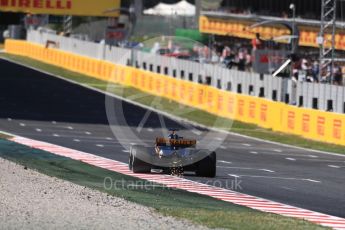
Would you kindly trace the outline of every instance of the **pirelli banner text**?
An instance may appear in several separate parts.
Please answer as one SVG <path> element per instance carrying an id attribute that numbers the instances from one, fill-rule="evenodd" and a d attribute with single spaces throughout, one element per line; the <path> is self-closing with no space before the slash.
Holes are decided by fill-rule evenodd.
<path id="1" fill-rule="evenodd" d="M 114 17 L 118 16 L 118 12 L 111 11 L 120 7 L 120 0 L 60 0 L 0 0 L 0 11 L 15 12 L 21 12 L 33 14 L 65 15 L 82 16 L 95 16 Z"/>
<path id="2" fill-rule="evenodd" d="M 6 40 L 5 47 L 5 51 L 9 53 L 28 57 L 103 80 L 136 88 L 149 94 L 167 98 L 174 101 L 223 117 L 257 125 L 261 127 L 270 129 L 281 132 L 298 135 L 311 139 L 345 146 L 345 115 L 335 113 L 309 109 L 305 109 L 276 102 L 261 98 L 233 93 L 208 86 L 170 77 L 160 74 L 125 66 L 115 64 L 105 61 L 90 58 L 55 49 L 47 48 L 41 45 L 31 43 L 24 41 L 10 40 Z"/>

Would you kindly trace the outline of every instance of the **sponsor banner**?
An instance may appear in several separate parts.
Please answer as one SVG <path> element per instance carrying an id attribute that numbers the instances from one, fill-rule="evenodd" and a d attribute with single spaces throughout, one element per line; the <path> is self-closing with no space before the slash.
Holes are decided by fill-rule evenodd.
<path id="1" fill-rule="evenodd" d="M 262 103 L 264 104 L 261 104 L 260 109 L 260 122 L 265 123 L 268 121 L 268 105 L 266 103 Z"/>
<path id="2" fill-rule="evenodd" d="M 39 14 L 62 15 L 89 16 L 94 16 L 115 17 L 119 16 L 119 12 L 108 12 L 114 9 L 120 8 L 120 0 L 100 0 L 96 1 L 92 0 L 0 0 L 0 11 L 15 12 L 22 12 L 32 14 Z"/>
<path id="3" fill-rule="evenodd" d="M 296 127 L 296 115 L 295 111 L 288 111 L 287 115 L 288 117 L 287 122 L 287 126 L 288 130 L 293 131 L 295 131 Z"/>
<path id="4" fill-rule="evenodd" d="M 287 29 L 282 27 L 266 26 L 261 26 L 248 30 L 248 28 L 253 22 L 248 21 L 228 20 L 217 18 L 213 18 L 202 16 L 199 19 L 200 32 L 219 35 L 236 37 L 249 39 L 253 39 L 256 33 L 260 34 L 262 38 L 267 39 L 274 37 L 278 37 L 286 35 L 290 35 L 290 31 Z M 299 27 L 300 33 L 300 38 L 299 45 L 303 46 L 314 47 L 320 47 L 317 43 L 317 39 L 319 31 L 319 27 L 310 27 L 303 26 Z M 339 50 L 345 50 L 345 30 L 338 30 L 335 39 L 335 48 Z M 332 44 L 328 41 L 331 41 L 331 35 L 326 33 L 325 38 L 327 48 Z"/>
<path id="5" fill-rule="evenodd" d="M 227 93 L 225 104 L 226 112 L 227 117 L 234 118 L 236 115 L 235 110 L 236 112 L 236 99 L 234 95 L 229 93 Z"/>
<path id="6" fill-rule="evenodd" d="M 217 113 L 222 114 L 220 115 L 224 116 L 224 110 L 225 106 L 224 99 L 225 96 L 223 92 L 217 92 L 217 107 L 216 109 Z"/>
<path id="7" fill-rule="evenodd" d="M 307 134 L 311 133 L 311 115 L 307 113 L 303 113 L 302 118 L 302 132 Z"/>
<path id="8" fill-rule="evenodd" d="M 321 137 L 324 137 L 326 134 L 326 117 L 324 116 L 318 116 L 317 119 L 317 135 Z"/>
<path id="9" fill-rule="evenodd" d="M 342 129 L 343 123 L 341 119 L 334 119 L 333 122 L 333 130 L 332 134 L 334 139 L 341 140 L 342 136 Z"/>
<path id="10" fill-rule="evenodd" d="M 276 37 L 290 34 L 290 31 L 288 29 L 280 28 L 276 28 L 265 26 L 261 26 L 248 30 L 248 28 L 253 22 L 248 21 L 228 20 L 217 18 L 212 18 L 204 16 L 201 16 L 199 20 L 199 27 L 200 32 L 227 36 L 231 36 L 243 38 L 251 39 L 255 38 L 255 34 L 258 33 L 260 34 L 262 38 L 266 38 L 268 39 L 272 37 Z"/>
<path id="11" fill-rule="evenodd" d="M 255 121 L 256 117 L 256 112 L 257 104 L 256 100 L 254 101 L 250 101 L 249 104 L 248 117 L 249 115 L 250 120 Z"/>
<path id="12" fill-rule="evenodd" d="M 238 103 L 238 117 L 239 117 L 243 118 L 244 116 L 244 111 L 245 101 L 242 99 L 240 99 Z"/>

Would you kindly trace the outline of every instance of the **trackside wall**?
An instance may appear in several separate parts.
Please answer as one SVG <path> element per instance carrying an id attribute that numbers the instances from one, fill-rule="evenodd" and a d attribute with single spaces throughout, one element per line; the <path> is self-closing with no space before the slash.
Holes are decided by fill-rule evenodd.
<path id="1" fill-rule="evenodd" d="M 24 41 L 14 40 L 6 40 L 5 49 L 7 53 L 29 57 L 40 61 L 94 77 L 98 79 L 136 88 L 145 92 L 172 100 L 223 117 L 257 125 L 261 127 L 290 134 L 296 134 L 311 139 L 345 146 L 345 115 L 309 109 L 300 108 L 261 98 L 233 93 L 213 87 L 179 79 L 152 72 L 79 55 L 68 52 L 50 48 L 45 48 L 44 46 Z"/>

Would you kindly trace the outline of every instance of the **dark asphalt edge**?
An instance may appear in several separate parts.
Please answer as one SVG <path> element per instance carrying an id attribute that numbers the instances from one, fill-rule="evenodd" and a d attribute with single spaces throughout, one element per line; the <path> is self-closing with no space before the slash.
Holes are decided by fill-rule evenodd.
<path id="1" fill-rule="evenodd" d="M 334 153 L 300 147 L 267 140 L 262 139 L 248 136 L 212 127 L 206 126 L 190 120 L 176 116 L 166 112 L 162 111 L 156 109 L 128 99 L 114 94 L 109 93 L 94 87 L 74 81 L 52 73 L 22 63 L 0 56 L 0 59 L 22 66 L 27 68 L 56 78 L 70 83 L 105 95 L 131 104 L 150 111 L 160 114 L 178 122 L 183 122 L 188 123 L 194 126 L 214 131 L 247 139 L 275 145 L 290 148 L 311 152 L 319 153 L 328 155 L 345 157 L 345 155 L 341 154 Z M 56 67 L 63 68 L 58 66 Z"/>

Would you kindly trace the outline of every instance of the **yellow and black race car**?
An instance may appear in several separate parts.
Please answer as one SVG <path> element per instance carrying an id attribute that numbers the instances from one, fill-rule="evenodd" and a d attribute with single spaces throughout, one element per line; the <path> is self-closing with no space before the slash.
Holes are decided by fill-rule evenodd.
<path id="1" fill-rule="evenodd" d="M 196 175 L 202 177 L 216 177 L 216 153 L 208 150 L 196 148 L 197 141 L 195 140 L 181 138 L 175 139 L 156 138 L 155 145 L 152 147 L 147 147 L 135 145 L 131 146 L 129 157 L 129 169 L 136 173 L 150 173 L 152 169 L 158 169 L 170 173 L 178 171 L 180 174 L 187 171 L 191 172 L 195 172 Z"/>

